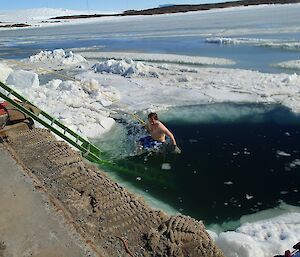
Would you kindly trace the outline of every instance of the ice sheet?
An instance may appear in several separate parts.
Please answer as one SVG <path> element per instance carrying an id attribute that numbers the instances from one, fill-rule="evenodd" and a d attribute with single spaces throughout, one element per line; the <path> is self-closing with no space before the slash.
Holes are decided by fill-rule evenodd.
<path id="1" fill-rule="evenodd" d="M 242 225 L 234 231 L 223 232 L 218 235 L 215 233 L 211 233 L 213 237 L 224 252 L 227 257 L 249 257 L 253 256 L 260 257 L 268 257 L 283 254 L 285 250 L 290 249 L 299 241 L 300 229 L 300 211 L 298 207 L 289 206 L 285 204 L 281 204 L 279 207 L 261 212 L 253 215 L 246 216 L 241 218 Z"/>
<path id="2" fill-rule="evenodd" d="M 273 65 L 276 66 L 283 68 L 289 69 L 300 70 L 300 60 L 289 60 L 291 61 L 281 62 Z"/>
<path id="3" fill-rule="evenodd" d="M 159 54 L 151 53 L 153 54 L 140 53 L 116 52 L 77 52 L 86 58 L 94 59 L 98 58 L 122 60 L 123 59 L 131 59 L 137 61 L 157 62 L 168 63 L 188 64 L 193 65 L 230 65 L 234 64 L 234 61 L 222 58 L 213 58 L 197 56 L 178 55 L 172 54 Z"/>
<path id="4" fill-rule="evenodd" d="M 253 38 L 244 38 L 224 37 L 209 37 L 211 38 L 206 38 L 205 41 L 207 43 L 219 44 L 224 45 L 236 45 L 243 44 L 259 46 L 264 47 L 279 48 L 291 50 L 300 50 L 300 43 L 297 41 L 291 41 L 275 39 L 271 39 Z"/>
<path id="5" fill-rule="evenodd" d="M 285 74 L 270 74 L 247 70 L 216 68 L 193 68 L 182 65 L 164 64 L 154 64 L 148 65 L 141 62 L 133 62 L 129 64 L 124 60 L 118 61 L 112 60 L 111 62 L 114 66 L 109 66 L 107 61 L 100 62 L 96 65 L 106 67 L 106 71 L 102 70 L 100 72 L 84 71 L 76 77 L 80 79 L 88 78 L 92 77 L 101 83 L 110 85 L 118 89 L 123 97 L 119 104 L 129 107 L 132 111 L 139 111 L 149 109 L 159 109 L 171 106 L 202 104 L 218 102 L 259 103 L 272 104 L 280 104 L 289 108 L 296 112 L 300 112 L 299 87 L 300 77 L 296 74 L 291 75 Z M 138 64 L 141 70 L 128 77 L 124 76 L 124 66 L 125 62 L 127 71 L 132 64 L 131 70 L 136 70 Z"/>

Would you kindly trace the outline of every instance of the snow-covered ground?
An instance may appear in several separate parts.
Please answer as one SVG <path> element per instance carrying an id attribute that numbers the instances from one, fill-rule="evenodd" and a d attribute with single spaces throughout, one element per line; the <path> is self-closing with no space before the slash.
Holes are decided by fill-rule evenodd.
<path id="1" fill-rule="evenodd" d="M 299 241 L 300 229 L 300 213 L 289 213 L 272 218 L 255 222 L 253 223 L 247 223 L 243 224 L 235 231 L 222 232 L 216 239 L 218 244 L 224 252 L 227 257 L 246 256 L 259 256 L 263 257 L 274 256 L 279 253 L 283 254 L 287 249 L 291 249 L 292 246 Z"/>
<path id="2" fill-rule="evenodd" d="M 271 257 L 280 254 L 284 254 L 285 250 L 290 249 L 299 241 L 300 229 L 299 220 L 300 222 L 300 208 L 292 206 L 283 203 L 277 207 L 278 208 L 265 210 L 255 214 L 242 216 L 240 220 L 241 226 L 234 231 L 228 231 L 217 234 L 209 230 L 210 235 L 213 237 L 224 252 L 227 257 L 250 257 L 254 256 L 265 257 Z"/>
<path id="3" fill-rule="evenodd" d="M 300 114 L 300 74 L 272 74 L 255 71 L 229 68 L 233 61 L 222 58 L 193 57 L 181 55 L 165 55 L 137 53 L 93 52 L 76 50 L 69 52 L 58 49 L 54 51 L 41 51 L 20 62 L 4 60 L 0 64 L 0 80 L 15 88 L 39 107 L 59 118 L 63 122 L 86 137 L 95 138 L 108 131 L 115 124 L 111 116 L 118 110 L 134 113 L 138 111 L 159 110 L 174 106 L 227 102 L 281 104 Z M 132 17 L 110 18 L 105 20 L 93 19 L 100 27 L 111 31 L 134 28 L 128 25 L 134 24 L 139 36 L 147 34 L 147 36 L 175 34 L 179 32 L 173 28 L 179 28 L 181 36 L 192 35 L 200 30 L 210 43 L 229 44 L 250 44 L 284 48 L 285 41 L 253 39 L 233 36 L 237 34 L 258 33 L 265 34 L 283 31 L 294 32 L 300 31 L 300 24 L 292 23 L 293 17 L 298 23 L 300 4 L 295 4 L 292 8 L 288 5 L 268 7 L 268 11 L 263 6 L 244 8 L 232 8 L 224 10 L 212 10 L 199 15 L 195 13 L 168 15 L 153 17 Z M 298 208 L 284 207 L 280 213 L 264 215 L 260 213 L 253 219 L 243 217 L 240 221 L 242 225 L 234 231 L 211 233 L 227 257 L 267 257 L 282 253 L 300 240 L 300 212 Z M 271 28 L 257 26 L 267 23 L 262 18 L 254 19 L 258 13 L 265 14 L 263 17 L 269 22 L 280 16 L 283 22 Z M 224 19 L 223 13 L 233 15 L 235 20 L 239 18 L 244 27 L 240 27 L 230 19 Z M 299 60 L 293 60 L 292 67 L 289 61 L 277 65 L 296 69 L 299 65 Z M 161 24 L 169 21 L 170 31 L 157 31 Z M 0 12 L 0 21 L 10 21 L 4 17 L 11 17 L 12 13 Z M 45 18 L 64 14 L 49 15 L 47 11 L 39 14 L 41 20 Z M 143 21 L 146 25 L 149 20 L 153 21 L 144 30 L 139 28 Z M 36 24 L 38 16 L 25 14 Z M 299 48 L 299 42 L 289 43 L 288 47 Z M 227 68 L 200 67 L 203 65 L 227 66 Z M 190 26 L 191 17 L 198 20 Z M 290 10 L 288 15 L 277 15 Z M 23 20 L 17 17 L 14 22 Z M 46 75 L 48 80 L 43 82 Z M 87 20 L 79 22 L 92 22 Z M 220 28 L 221 23 L 224 27 Z"/>

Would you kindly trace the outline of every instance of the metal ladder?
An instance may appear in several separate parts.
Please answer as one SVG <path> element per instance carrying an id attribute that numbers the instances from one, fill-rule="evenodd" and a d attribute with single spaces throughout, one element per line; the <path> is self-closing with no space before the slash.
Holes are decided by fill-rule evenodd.
<path id="1" fill-rule="evenodd" d="M 110 166 L 112 163 L 109 161 L 101 159 L 100 157 L 103 152 L 99 148 L 92 144 L 82 137 L 64 125 L 59 121 L 42 110 L 40 112 L 38 115 L 35 114 L 26 108 L 25 109 L 25 104 L 29 104 L 35 106 L 25 98 L 12 89 L 1 82 L 0 83 L 0 88 L 4 89 L 0 91 L 0 97 L 14 106 L 19 110 L 41 124 L 60 137 L 81 151 L 82 155 L 87 159 L 92 162 L 100 164 L 105 164 Z M 20 102 L 14 101 L 10 96 L 16 97 Z"/>

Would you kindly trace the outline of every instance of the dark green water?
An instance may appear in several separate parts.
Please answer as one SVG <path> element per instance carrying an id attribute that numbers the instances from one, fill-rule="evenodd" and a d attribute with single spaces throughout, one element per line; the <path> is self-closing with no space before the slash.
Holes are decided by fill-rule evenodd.
<path id="1" fill-rule="evenodd" d="M 251 111 L 254 106 L 242 105 L 215 105 L 213 111 L 208 107 L 196 107 L 176 108 L 160 115 L 162 120 L 175 135 L 183 154 L 177 155 L 147 155 L 128 157 L 118 161 L 119 166 L 127 168 L 129 172 L 119 172 L 118 174 L 123 180 L 131 182 L 134 186 L 146 191 L 158 199 L 171 205 L 180 212 L 202 220 L 207 224 L 218 223 L 235 220 L 246 214 L 254 213 L 264 209 L 276 207 L 282 201 L 292 205 L 300 205 L 300 192 L 298 191 L 300 178 L 300 117 L 281 107 L 271 107 L 257 106 Z M 190 120 L 187 115 L 190 111 Z M 172 169 L 163 169 L 168 166 Z"/>

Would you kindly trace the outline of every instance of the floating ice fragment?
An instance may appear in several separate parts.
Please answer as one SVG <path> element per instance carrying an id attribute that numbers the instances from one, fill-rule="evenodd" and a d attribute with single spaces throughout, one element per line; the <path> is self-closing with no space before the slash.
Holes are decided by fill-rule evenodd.
<path id="1" fill-rule="evenodd" d="M 284 195 L 288 194 L 288 191 L 280 191 L 280 194 Z"/>
<path id="2" fill-rule="evenodd" d="M 171 168 L 171 167 L 170 163 L 164 163 L 161 165 L 161 169 L 164 170 L 170 170 Z"/>
<path id="3" fill-rule="evenodd" d="M 66 52 L 62 49 L 55 49 L 57 50 L 49 51 L 42 51 L 35 55 L 30 56 L 26 61 L 28 63 L 37 63 L 65 65 L 75 65 L 79 63 L 82 63 L 87 62 L 85 58 L 80 55 L 76 54 L 72 54 L 74 53 L 72 51 Z"/>
<path id="4" fill-rule="evenodd" d="M 142 77 L 153 77 L 158 79 L 159 75 L 152 66 L 144 64 L 145 63 L 133 61 L 132 59 L 128 58 L 120 60 L 110 59 L 106 61 L 95 64 L 92 68 L 93 68 L 95 72 L 103 73 L 107 73 L 118 74 L 125 77 L 141 76 Z"/>
<path id="5" fill-rule="evenodd" d="M 289 75 L 285 78 L 281 81 L 287 83 L 288 83 L 292 81 L 297 79 L 298 75 L 297 77 L 297 74 L 293 73 L 295 74 Z"/>
<path id="6" fill-rule="evenodd" d="M 57 89 L 63 91 L 72 91 L 74 89 L 75 85 L 73 81 L 63 81 L 65 82 L 61 82 L 58 87 Z"/>
<path id="7" fill-rule="evenodd" d="M 114 121 L 112 118 L 108 117 L 103 119 L 102 119 L 100 123 L 102 127 L 103 127 L 108 130 L 113 126 L 115 122 Z"/>
<path id="8" fill-rule="evenodd" d="M 278 156 L 281 156 L 288 157 L 292 155 L 283 151 L 278 150 L 276 153 Z"/>
<path id="9" fill-rule="evenodd" d="M 59 79 L 55 79 L 53 80 L 52 80 L 48 82 L 44 86 L 49 89 L 55 89 L 53 90 L 57 89 L 62 82 L 63 81 Z"/>
<path id="10" fill-rule="evenodd" d="M 300 166 L 300 159 L 296 159 L 289 164 L 290 168 L 294 168 L 298 166 Z"/>
<path id="11" fill-rule="evenodd" d="M 182 77 L 178 77 L 177 80 L 179 82 L 188 82 L 192 80 L 192 78 L 188 76 L 180 76 Z"/>
<path id="12" fill-rule="evenodd" d="M 253 196 L 246 194 L 246 199 L 249 200 L 253 198 Z"/>
<path id="13" fill-rule="evenodd" d="M 39 85 L 39 79 L 37 74 L 33 72 L 29 71 L 19 70 L 18 71 L 14 71 L 10 73 L 6 81 L 6 84 L 15 86 L 18 89 L 22 90 L 26 88 L 30 88 L 33 87 L 37 88 Z"/>
<path id="14" fill-rule="evenodd" d="M 9 75 L 13 70 L 5 64 L 4 63 L 0 63 L 0 81 L 4 83 L 5 83 L 5 82 Z"/>
<path id="15" fill-rule="evenodd" d="M 108 107 L 108 106 L 112 105 L 113 101 L 112 103 L 111 101 L 102 99 L 100 102 L 101 102 L 101 103 L 104 107 Z"/>

